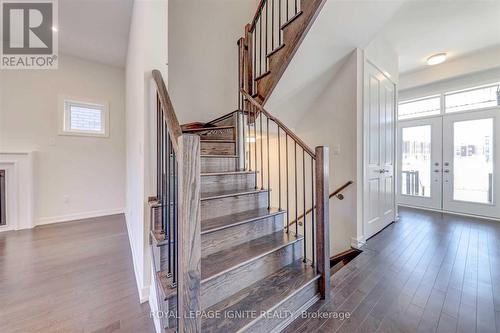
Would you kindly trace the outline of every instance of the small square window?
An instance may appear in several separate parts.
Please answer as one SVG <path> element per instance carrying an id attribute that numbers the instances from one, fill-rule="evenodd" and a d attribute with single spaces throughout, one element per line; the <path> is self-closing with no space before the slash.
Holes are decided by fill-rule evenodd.
<path id="1" fill-rule="evenodd" d="M 64 98 L 62 101 L 62 109 L 60 134 L 67 135 L 96 136 L 107 137 L 109 125 L 108 126 L 109 117 L 107 103 L 95 103 L 85 102 Z"/>

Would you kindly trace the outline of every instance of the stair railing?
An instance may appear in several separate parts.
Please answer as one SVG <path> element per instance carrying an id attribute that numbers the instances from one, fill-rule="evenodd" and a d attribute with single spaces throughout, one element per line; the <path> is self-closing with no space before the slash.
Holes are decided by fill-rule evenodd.
<path id="1" fill-rule="evenodd" d="M 329 198 L 328 194 L 329 164 L 328 148 L 321 146 L 313 150 L 282 122 L 264 109 L 249 93 L 241 89 L 241 110 L 237 111 L 240 141 L 243 142 L 244 170 L 255 171 L 255 182 L 256 188 L 269 189 L 267 198 L 268 208 L 276 208 L 286 211 L 284 230 L 292 235 L 303 236 L 303 262 L 312 265 L 320 275 L 320 294 L 323 299 L 327 299 L 329 295 L 330 278 L 329 269 Z M 300 213 L 305 223 L 301 225 L 290 223 L 299 218 Z M 313 207 L 313 213 L 309 217 L 306 212 L 308 207 Z"/>
<path id="2" fill-rule="evenodd" d="M 246 26 L 245 31 L 245 38 L 249 52 L 248 53 L 248 85 L 245 90 L 252 95 L 256 90 L 256 80 L 268 74 L 269 70 L 268 56 L 276 52 L 284 46 L 282 42 L 283 38 L 283 34 L 282 29 L 284 25 L 301 12 L 301 1 L 297 0 L 261 0 L 251 23 Z"/>
<path id="3" fill-rule="evenodd" d="M 159 209 L 161 231 L 165 238 L 167 250 L 167 257 L 168 277 L 172 288 L 177 288 L 177 304 L 178 332 L 198 332 L 202 329 L 200 320 L 196 315 L 200 310 L 201 256 L 200 173 L 200 140 L 197 135 L 183 134 L 161 74 L 157 69 L 151 73 L 156 84 L 156 102 L 157 120 L 156 124 L 157 138 L 157 165 L 156 204 Z"/>

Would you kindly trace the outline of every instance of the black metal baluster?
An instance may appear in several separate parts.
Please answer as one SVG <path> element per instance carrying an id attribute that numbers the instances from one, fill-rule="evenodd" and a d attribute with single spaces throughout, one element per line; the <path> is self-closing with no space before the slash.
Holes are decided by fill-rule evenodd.
<path id="1" fill-rule="evenodd" d="M 167 237 L 167 249 L 168 267 L 168 271 L 167 276 L 171 278 L 172 272 L 172 264 L 173 259 L 172 254 L 172 209 L 171 205 L 172 197 L 171 199 L 172 189 L 172 178 L 171 174 L 172 168 L 172 143 L 170 138 L 168 135 L 167 146 L 167 157 L 166 161 L 167 163 L 166 182 L 168 182 L 164 185 L 166 189 L 166 209 L 168 218 L 167 221 L 167 231 L 166 229 Z"/>
<path id="2" fill-rule="evenodd" d="M 263 145 L 262 126 L 262 119 L 263 115 L 264 114 L 260 113 L 260 152 L 261 158 L 260 162 L 261 172 L 261 189 L 264 189 L 264 177 L 263 156 Z"/>
<path id="3" fill-rule="evenodd" d="M 242 132 L 242 145 L 243 151 L 241 156 L 240 154 L 240 159 L 242 155 L 243 156 L 244 162 L 244 170 L 248 170 L 246 164 L 246 151 L 245 132 L 245 115 L 244 111 L 241 111 L 240 111 L 242 120 L 241 118 L 242 124 L 241 122 Z M 244 105 L 246 104 L 243 104 L 243 108 L 242 109 L 244 110 Z M 244 101 L 243 103 L 245 103 Z"/>
<path id="4" fill-rule="evenodd" d="M 163 230 L 166 234 L 168 229 L 167 225 L 168 225 L 167 211 L 166 206 L 166 186 L 164 185 L 162 187 L 162 192 L 163 202 L 162 204 L 163 208 L 162 212 L 163 216 L 163 220 L 165 224 L 163 226 Z M 162 160 L 162 183 L 163 185 L 167 180 L 167 170 L 166 163 L 167 161 L 166 156 L 168 156 L 168 152 L 165 152 L 165 156 Z M 166 123 L 162 121 L 163 125 L 163 131 L 162 129 L 163 136 L 162 141 L 163 139 L 163 144 L 164 149 L 167 149 L 168 139 L 169 138 L 168 133 L 168 129 Z M 164 235 L 164 240 L 166 237 L 166 235 Z"/>
<path id="5" fill-rule="evenodd" d="M 303 187 L 303 223 L 304 243 L 304 258 L 303 260 L 305 264 L 306 262 L 307 248 L 307 233 L 306 212 L 306 197 L 305 170 L 305 151 L 303 148 L 302 160 L 303 158 L 303 175 L 302 179 Z"/>
<path id="6" fill-rule="evenodd" d="M 253 59 L 254 65 L 253 63 L 252 78 L 252 84 L 253 90 L 252 88 L 252 93 L 255 92 L 256 88 L 256 84 L 255 79 L 257 76 L 257 71 L 256 67 L 257 61 L 256 57 L 257 53 L 256 46 L 257 45 L 256 38 L 257 33 L 256 32 L 256 26 L 255 26 L 252 33 L 252 40 L 253 46 L 252 51 L 253 55 Z"/>
<path id="7" fill-rule="evenodd" d="M 265 5 L 266 7 L 266 15 L 265 26 L 266 24 L 265 31 L 265 55 L 264 59 L 265 63 L 265 72 L 267 72 L 267 64 L 268 46 L 268 19 L 269 9 L 268 7 L 269 1 L 267 0 Z"/>
<path id="8" fill-rule="evenodd" d="M 312 264 L 314 267 L 315 263 L 315 222 L 314 205 L 315 207 L 314 199 L 315 195 L 314 190 L 314 163 L 312 155 L 311 158 L 311 208 L 312 206 L 311 215 L 311 223 L 312 229 L 311 227 L 312 243 Z"/>
<path id="9" fill-rule="evenodd" d="M 274 26 L 275 8 L 275 4 L 274 0 L 272 0 L 271 7 L 272 8 L 271 13 L 271 30 L 272 34 L 271 43 L 271 50 L 274 51 L 274 34 L 275 36 L 274 30 Z"/>
<path id="10" fill-rule="evenodd" d="M 289 1 L 291 0 L 285 0 L 286 2 L 286 22 L 288 22 L 289 16 Z"/>
<path id="11" fill-rule="evenodd" d="M 270 199 L 271 201 L 270 194 L 270 153 L 269 148 L 270 150 L 269 141 L 269 119 L 270 118 L 266 117 L 267 121 L 267 176 L 268 202 L 268 209 L 272 208 L 271 207 L 271 204 Z"/>
<path id="12" fill-rule="evenodd" d="M 281 153 L 280 134 L 280 128 L 281 127 L 277 126 L 278 146 L 278 175 L 279 187 L 278 185 L 279 190 L 278 192 L 279 202 L 278 207 L 280 211 L 281 209 Z"/>
<path id="13" fill-rule="evenodd" d="M 282 33 L 281 29 L 282 23 L 282 4 L 281 0 L 279 0 L 279 9 L 278 7 L 279 15 L 278 24 L 279 42 L 279 46 L 281 46 L 282 42 Z"/>
<path id="14" fill-rule="evenodd" d="M 295 10 L 294 14 L 296 15 L 298 12 L 298 7 L 297 0 L 295 0 Z"/>
<path id="15" fill-rule="evenodd" d="M 289 158 L 288 149 L 288 135 L 285 131 L 285 145 L 286 145 L 285 149 L 285 153 L 286 157 L 285 156 L 286 166 L 286 198 L 287 216 L 287 234 L 289 231 L 290 218 L 289 201 L 289 181 L 288 162 Z"/>
<path id="16" fill-rule="evenodd" d="M 248 144 L 248 150 L 249 154 L 248 159 L 248 165 L 249 171 L 252 171 L 251 158 L 252 154 L 251 145 L 251 133 L 250 120 L 251 122 L 250 113 L 250 109 L 253 107 L 251 106 L 250 106 L 248 111 L 247 109 L 247 117 L 248 135 L 248 139 L 245 139 L 245 144 L 249 143 Z"/>
<path id="17" fill-rule="evenodd" d="M 262 8 L 260 9 L 259 20 L 259 76 L 262 75 L 262 49 L 263 51 L 262 44 Z"/>
<path id="18" fill-rule="evenodd" d="M 160 190 L 161 192 L 160 185 L 160 167 L 161 163 L 160 156 L 160 120 L 159 101 L 159 97 L 157 93 L 157 122 L 156 126 L 157 148 L 157 155 L 156 153 L 157 161 L 157 185 L 157 192 L 156 190 L 157 196 L 157 200 L 159 203 L 160 199 Z"/>
<path id="19" fill-rule="evenodd" d="M 161 104 L 160 107 L 160 113 L 161 117 L 160 130 L 160 188 L 161 192 L 160 197 L 162 207 L 161 212 L 161 220 L 162 232 L 165 232 L 165 227 L 164 212 L 165 208 L 164 201 L 164 177 L 163 162 L 165 157 L 164 154 L 164 131 L 163 118 Z"/>
<path id="20" fill-rule="evenodd" d="M 254 107 L 253 113 L 253 117 L 254 135 L 254 150 L 255 178 L 255 189 L 259 188 L 258 187 L 257 180 L 258 182 L 258 174 L 257 176 L 258 167 L 257 160 L 258 162 L 257 151 L 257 137 L 256 139 L 257 131 L 257 121 L 256 110 Z"/>
<path id="21" fill-rule="evenodd" d="M 298 196 L 297 177 L 297 143 L 295 140 L 295 146 L 294 144 L 295 150 L 294 156 L 295 178 L 295 218 L 296 222 L 295 224 L 296 238 L 298 235 L 298 200 L 297 196 Z"/>
<path id="22" fill-rule="evenodd" d="M 177 269 L 178 261 L 177 263 L 178 251 L 178 233 L 177 235 L 178 229 L 178 213 L 177 208 L 178 210 L 177 199 L 178 191 L 177 182 L 177 164 L 176 155 L 174 151 L 173 156 L 173 194 L 172 192 L 173 198 L 173 227 L 172 232 L 174 237 L 173 242 L 173 258 L 174 262 L 173 267 L 173 273 L 172 286 L 175 287 L 177 283 Z"/>

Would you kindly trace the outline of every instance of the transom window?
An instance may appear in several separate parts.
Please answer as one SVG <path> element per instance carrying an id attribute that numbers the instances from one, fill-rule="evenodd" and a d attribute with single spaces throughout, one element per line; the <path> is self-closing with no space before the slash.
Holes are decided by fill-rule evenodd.
<path id="1" fill-rule="evenodd" d="M 63 103 L 62 122 L 61 134 L 75 135 L 92 136 L 99 136 L 108 137 L 108 121 L 109 119 L 107 103 L 93 103 L 85 102 L 69 99 L 64 99 Z"/>
<path id="2" fill-rule="evenodd" d="M 474 88 L 455 92 L 445 93 L 445 112 L 447 113 L 479 109 L 497 106 L 500 104 L 500 85 L 498 84 L 487 86 Z"/>
<path id="3" fill-rule="evenodd" d="M 403 102 L 399 104 L 398 111 L 398 118 L 400 120 L 426 116 L 439 115 L 441 110 L 440 103 L 440 95 L 436 96 L 432 96 L 420 99 Z"/>
<path id="4" fill-rule="evenodd" d="M 398 104 L 398 120 L 403 120 L 430 116 L 434 116 L 449 113 L 480 110 L 487 108 L 500 106 L 500 83 L 495 83 L 471 88 L 458 91 L 445 92 L 438 95 L 427 96 L 422 98 L 403 101 Z"/>

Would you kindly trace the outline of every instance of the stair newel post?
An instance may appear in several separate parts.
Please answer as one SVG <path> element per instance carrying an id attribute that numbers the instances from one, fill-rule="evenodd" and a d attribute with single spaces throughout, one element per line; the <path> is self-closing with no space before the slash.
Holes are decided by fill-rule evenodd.
<path id="1" fill-rule="evenodd" d="M 201 266 L 201 218 L 200 195 L 201 184 L 200 175 L 201 166 L 200 149 L 200 136 L 183 134 L 179 138 L 179 152 L 177 157 L 179 166 L 178 175 L 178 191 L 179 195 L 178 210 L 179 214 L 178 225 L 178 311 L 179 315 L 178 332 L 201 332 L 201 319 L 199 315 L 201 308 L 200 302 Z"/>
<path id="2" fill-rule="evenodd" d="M 317 270 L 321 276 L 319 282 L 319 288 L 322 299 L 328 299 L 330 295 L 330 275 L 329 258 L 330 252 L 329 241 L 329 151 L 328 147 L 320 146 L 315 148 L 316 160 L 316 164 L 315 168 L 316 174 L 315 188 L 316 192 L 316 246 Z"/>

